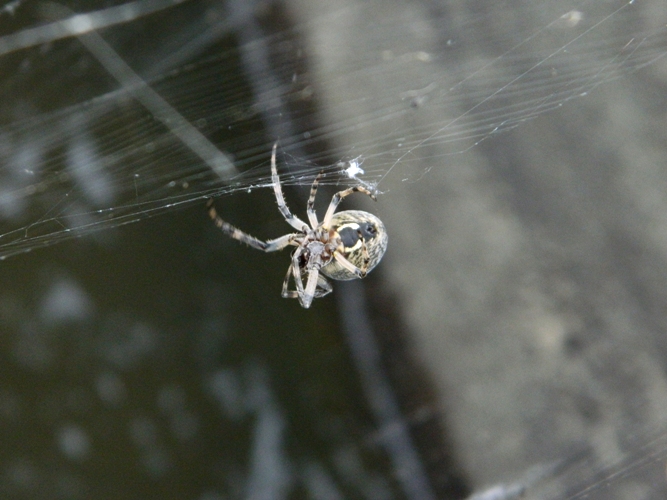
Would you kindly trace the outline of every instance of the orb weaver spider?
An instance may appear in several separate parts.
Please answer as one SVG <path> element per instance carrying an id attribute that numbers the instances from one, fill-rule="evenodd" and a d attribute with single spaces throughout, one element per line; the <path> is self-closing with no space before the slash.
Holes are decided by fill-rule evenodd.
<path id="1" fill-rule="evenodd" d="M 322 297 L 332 292 L 332 286 L 326 278 L 345 281 L 365 277 L 381 260 L 386 250 L 388 238 L 384 225 L 376 216 L 365 211 L 351 210 L 335 213 L 339 203 L 352 193 L 359 192 L 366 194 L 375 201 L 376 197 L 368 190 L 361 186 L 352 187 L 337 193 L 333 196 L 323 219 L 319 222 L 313 206 L 322 172 L 318 174 L 312 185 L 306 211 L 310 226 L 291 213 L 285 202 L 276 166 L 277 142 L 273 147 L 271 159 L 271 173 L 272 183 L 279 210 L 287 223 L 298 231 L 267 241 L 260 240 L 238 229 L 220 218 L 210 198 L 207 203 L 208 212 L 217 227 L 228 236 L 264 252 L 279 251 L 290 245 L 297 247 L 292 254 L 290 265 L 282 285 L 282 298 L 297 298 L 302 307 L 309 308 L 314 298 Z M 289 290 L 290 278 L 295 282 L 295 290 Z"/>

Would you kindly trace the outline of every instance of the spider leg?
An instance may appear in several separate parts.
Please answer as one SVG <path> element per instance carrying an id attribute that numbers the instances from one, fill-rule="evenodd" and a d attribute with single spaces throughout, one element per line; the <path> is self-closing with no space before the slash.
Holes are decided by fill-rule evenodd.
<path id="1" fill-rule="evenodd" d="M 304 288 L 301 273 L 301 269 L 298 260 L 303 252 L 303 247 L 299 247 L 292 255 L 292 274 L 294 278 L 296 290 L 297 297 L 302 307 L 309 308 L 310 304 L 312 301 L 312 297 L 311 295 L 310 300 L 306 300 L 306 292 Z M 310 274 L 309 279 L 310 281 Z"/>
<path id="2" fill-rule="evenodd" d="M 327 295 L 333 291 L 333 288 L 326 278 L 320 273 L 317 278 L 317 286 L 314 293 L 314 298 L 319 298 Z M 281 295 L 284 298 L 299 298 L 299 293 L 295 290 L 289 290 L 289 282 L 293 275 L 293 266 L 291 263 L 283 283 Z"/>
<path id="3" fill-rule="evenodd" d="M 282 290 L 281 295 L 284 298 L 298 298 L 298 292 L 295 290 L 289 290 L 289 281 L 292 276 L 293 272 L 293 264 L 290 264 L 287 273 L 283 282 Z"/>
<path id="4" fill-rule="evenodd" d="M 266 252 L 271 252 L 281 250 L 289 245 L 297 245 L 297 240 L 300 235 L 296 233 L 288 234 L 272 240 L 264 241 L 258 239 L 242 231 L 221 219 L 213 205 L 213 198 L 207 202 L 208 211 L 209 215 L 219 229 L 224 233 L 230 237 L 248 245 L 256 249 Z"/>
<path id="5" fill-rule="evenodd" d="M 320 288 L 315 290 L 315 297 L 317 298 L 322 297 L 332 292 L 333 288 L 326 278 L 321 274 L 319 274 L 317 282 L 317 287 Z"/>
<path id="6" fill-rule="evenodd" d="M 353 264 L 339 252 L 335 252 L 334 255 L 335 260 L 342 266 L 355 275 L 359 278 L 364 278 L 366 275 L 366 271 L 369 258 L 367 252 L 365 252 L 363 269 L 359 268 Z M 365 249 L 365 243 L 362 248 Z"/>
<path id="7" fill-rule="evenodd" d="M 301 303 L 301 298 L 305 293 L 302 280 L 300 274 L 300 269 L 298 259 L 303 252 L 302 247 L 298 247 L 294 252 L 292 256 L 292 262 L 289 267 L 286 276 L 284 280 L 281 294 L 283 298 L 299 298 Z M 296 290 L 289 290 L 289 282 L 292 277 L 294 279 Z"/>
<path id="8" fill-rule="evenodd" d="M 305 308 L 309 308 L 316 294 L 317 285 L 318 285 L 319 270 L 313 268 L 308 271 L 308 277 L 305 289 L 304 295 L 300 299 L 301 305 Z"/>
<path id="9" fill-rule="evenodd" d="M 376 197 L 367 189 L 361 186 L 357 186 L 338 192 L 333 196 L 326 213 L 322 222 L 322 227 L 328 228 L 332 218 L 340 202 L 346 197 L 353 193 L 358 192 L 364 193 L 376 201 Z"/>
<path id="10" fill-rule="evenodd" d="M 289 267 L 283 283 L 281 294 L 283 298 L 298 298 L 300 305 L 305 308 L 309 308 L 314 298 L 324 296 L 332 291 L 332 287 L 324 277 L 320 275 L 319 269 L 308 269 L 308 276 L 306 285 L 304 289 L 302 271 L 299 265 L 299 258 L 303 252 L 303 247 L 299 246 L 294 252 L 292 256 L 292 262 Z M 289 285 L 290 278 L 294 279 L 296 290 L 289 290 Z"/>
<path id="11" fill-rule="evenodd" d="M 358 236 L 361 242 L 362 246 L 362 256 L 363 262 L 362 266 L 360 270 L 363 275 L 362 277 L 366 275 L 367 271 L 370 261 L 370 256 L 364 239 L 361 230 L 357 230 Z"/>
<path id="12" fill-rule="evenodd" d="M 307 224 L 291 213 L 285 202 L 282 191 L 279 177 L 277 173 L 276 160 L 277 143 L 275 143 L 272 150 L 271 163 L 272 182 L 278 207 L 286 222 L 296 229 L 302 231 L 306 228 L 308 228 Z"/>
<path id="13" fill-rule="evenodd" d="M 314 209 L 314 204 L 319 182 L 319 181 L 323 174 L 321 171 L 317 176 L 312 185 L 307 205 L 307 214 L 312 228 L 316 229 L 318 225 L 317 215 Z"/>

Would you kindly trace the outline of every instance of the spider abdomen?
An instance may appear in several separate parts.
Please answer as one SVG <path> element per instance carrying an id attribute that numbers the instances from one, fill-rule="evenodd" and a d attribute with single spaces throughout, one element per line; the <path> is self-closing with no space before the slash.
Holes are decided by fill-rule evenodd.
<path id="1" fill-rule="evenodd" d="M 341 244 L 338 251 L 351 263 L 358 268 L 364 268 L 364 245 L 369 259 L 365 272 L 370 272 L 381 260 L 386 250 L 388 239 L 385 227 L 379 218 L 365 211 L 349 210 L 336 213 L 331 220 L 331 228 L 335 236 L 339 238 Z M 322 273 L 332 279 L 344 281 L 359 277 L 334 259 L 320 269 Z"/>

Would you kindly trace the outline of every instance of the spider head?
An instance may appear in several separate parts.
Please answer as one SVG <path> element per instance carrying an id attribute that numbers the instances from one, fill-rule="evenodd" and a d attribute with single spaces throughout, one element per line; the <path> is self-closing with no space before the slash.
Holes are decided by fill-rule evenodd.
<path id="1" fill-rule="evenodd" d="M 364 264 L 364 247 L 368 255 L 369 261 L 365 272 L 370 272 L 381 260 L 386 250 L 388 238 L 384 224 L 374 215 L 364 211 L 350 210 L 336 213 L 331 220 L 331 228 L 340 239 L 343 249 L 342 254 L 348 261 L 358 268 L 362 268 Z M 341 265 L 336 260 L 332 260 L 320 270 L 325 275 L 336 280 L 349 280 L 357 278 L 356 275 Z"/>

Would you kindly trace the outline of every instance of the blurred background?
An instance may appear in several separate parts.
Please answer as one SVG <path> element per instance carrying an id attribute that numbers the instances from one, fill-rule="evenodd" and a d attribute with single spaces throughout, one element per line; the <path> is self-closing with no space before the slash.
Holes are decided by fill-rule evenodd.
<path id="1" fill-rule="evenodd" d="M 520 0 L 331 0 L 242 1 L 168 0 L 39 2 L 0 1 L 0 492 L 3 498 L 312 499 L 658 499 L 667 495 L 667 174 L 666 101 L 667 8 L 661 0 Z M 314 176 L 324 171 L 316 208 L 323 214 L 334 192 L 360 183 L 377 192 L 378 202 L 354 194 L 340 206 L 371 211 L 385 222 L 390 246 L 382 263 L 364 281 L 334 282 L 334 292 L 305 309 L 279 295 L 289 263 L 288 251 L 264 255 L 224 236 L 209 219 L 204 204 L 212 196 L 222 218 L 263 240 L 291 231 L 278 211 L 269 181 L 271 147 L 278 142 L 277 160 L 288 206 L 302 218 Z"/>

